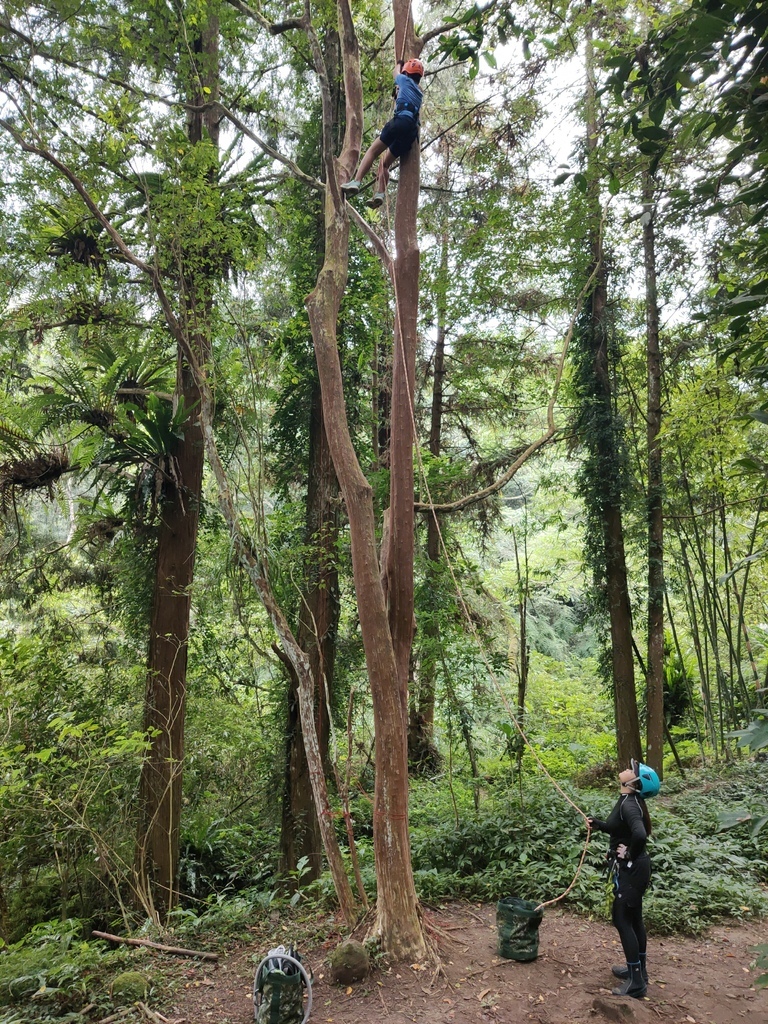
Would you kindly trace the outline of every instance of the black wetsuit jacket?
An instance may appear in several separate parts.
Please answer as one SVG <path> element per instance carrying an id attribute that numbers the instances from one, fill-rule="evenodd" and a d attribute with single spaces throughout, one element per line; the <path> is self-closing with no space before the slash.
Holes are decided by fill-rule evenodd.
<path id="1" fill-rule="evenodd" d="M 631 906 L 641 906 L 642 896 L 650 881 L 650 860 L 646 851 L 647 834 L 640 797 L 635 794 L 623 794 L 612 810 L 607 820 L 592 819 L 592 828 L 610 834 L 609 859 L 614 860 L 619 869 L 614 876 L 614 883 L 617 899 L 625 901 Z M 617 848 L 623 843 L 629 851 L 624 859 L 616 860 L 615 856 Z"/>
<path id="2" fill-rule="evenodd" d="M 628 847 L 627 861 L 634 861 L 645 853 L 647 834 L 640 797 L 635 794 L 623 794 L 617 802 L 606 821 L 592 818 L 592 828 L 610 834 L 610 850 L 615 853 L 619 845 L 624 844 Z"/>

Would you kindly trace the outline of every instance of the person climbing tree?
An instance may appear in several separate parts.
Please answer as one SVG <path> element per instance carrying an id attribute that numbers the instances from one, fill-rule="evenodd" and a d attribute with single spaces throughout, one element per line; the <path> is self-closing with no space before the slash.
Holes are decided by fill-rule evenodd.
<path id="1" fill-rule="evenodd" d="M 611 865 L 614 893 L 612 920 L 619 934 L 626 960 L 626 967 L 612 967 L 613 975 L 624 980 L 624 984 L 612 990 L 613 994 L 641 998 L 646 994 L 648 978 L 646 963 L 646 934 L 642 910 L 643 895 L 650 881 L 651 866 L 645 843 L 652 830 L 645 799 L 658 794 L 660 786 L 658 776 L 654 770 L 633 759 L 630 767 L 619 774 L 621 796 L 606 821 L 588 817 L 589 829 L 608 833 L 611 838 L 607 859 Z"/>
<path id="2" fill-rule="evenodd" d="M 390 168 L 394 160 L 408 153 L 419 134 L 419 115 L 423 94 L 419 84 L 424 72 L 424 65 L 419 59 L 411 59 L 405 62 L 399 60 L 394 70 L 395 92 L 395 112 L 393 117 L 386 123 L 379 136 L 367 150 L 353 179 L 341 185 L 342 192 L 349 198 L 358 194 L 365 178 L 372 167 L 377 157 L 381 157 L 378 170 L 376 191 L 366 205 L 373 209 L 380 207 L 385 200 Z"/>

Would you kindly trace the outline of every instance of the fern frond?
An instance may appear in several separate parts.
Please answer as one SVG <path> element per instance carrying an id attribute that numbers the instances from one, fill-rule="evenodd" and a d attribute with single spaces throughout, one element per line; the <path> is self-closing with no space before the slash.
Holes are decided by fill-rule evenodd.
<path id="1" fill-rule="evenodd" d="M 37 447 L 29 434 L 16 424 L 0 416 L 0 447 L 4 448 L 7 453 L 16 455 L 33 453 Z"/>

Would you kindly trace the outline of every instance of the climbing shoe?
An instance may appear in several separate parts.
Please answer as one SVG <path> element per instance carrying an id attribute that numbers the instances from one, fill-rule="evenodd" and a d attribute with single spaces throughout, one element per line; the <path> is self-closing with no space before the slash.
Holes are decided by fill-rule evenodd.
<path id="1" fill-rule="evenodd" d="M 347 198 L 351 198 L 357 195 L 361 188 L 362 182 L 354 180 L 349 181 L 340 185 L 341 190 Z"/>
<path id="2" fill-rule="evenodd" d="M 386 196 L 384 192 L 375 192 L 371 199 L 367 201 L 366 206 L 372 209 L 378 209 L 384 203 Z"/>
<path id="3" fill-rule="evenodd" d="M 624 984 L 612 990 L 612 994 L 616 996 L 629 996 L 635 998 L 641 998 L 646 995 L 647 985 L 643 978 L 641 966 L 640 962 L 627 965 L 627 977 Z"/>
<path id="4" fill-rule="evenodd" d="M 613 975 L 617 978 L 624 980 L 629 977 L 629 969 L 626 964 L 622 966 L 614 966 L 611 968 Z M 641 971 L 642 977 L 645 983 L 648 984 L 648 976 L 645 955 L 640 956 Z"/>

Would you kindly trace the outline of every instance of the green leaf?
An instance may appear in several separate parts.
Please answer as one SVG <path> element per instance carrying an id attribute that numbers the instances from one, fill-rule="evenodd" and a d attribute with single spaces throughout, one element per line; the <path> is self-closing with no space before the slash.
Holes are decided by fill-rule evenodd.
<path id="1" fill-rule="evenodd" d="M 670 132 L 662 128 L 655 125 L 646 125 L 637 129 L 635 134 L 638 139 L 644 139 L 658 141 L 668 141 L 671 137 Z"/>
<path id="2" fill-rule="evenodd" d="M 752 820 L 752 815 L 748 808 L 738 808 L 734 810 L 719 812 L 717 816 L 718 822 L 718 831 L 724 831 Z"/>
<path id="3" fill-rule="evenodd" d="M 36 760 L 42 763 L 47 763 L 55 752 L 55 748 L 46 748 L 28 755 L 30 759 Z"/>
<path id="4" fill-rule="evenodd" d="M 735 297 L 729 301 L 728 305 L 739 313 L 743 313 L 763 307 L 768 303 L 768 295 L 764 294 L 753 295 L 747 294 L 743 294 Z"/>
<path id="5" fill-rule="evenodd" d="M 768 552 L 765 550 L 761 550 L 743 558 L 729 571 L 718 578 L 718 584 L 722 584 L 727 582 L 739 572 L 749 565 L 764 558 Z"/>
<path id="6" fill-rule="evenodd" d="M 660 125 L 664 117 L 666 109 L 666 100 L 664 97 L 660 97 L 653 100 L 650 104 L 648 110 L 648 115 L 651 121 L 656 125 Z"/>
<path id="7" fill-rule="evenodd" d="M 738 746 L 742 748 L 748 748 L 754 752 L 764 747 L 768 746 L 768 720 L 759 721 L 755 720 L 749 724 L 748 728 L 741 730 L 736 730 L 728 734 L 729 737 L 738 739 Z M 759 708 L 753 713 L 760 714 Z"/>
<path id="8" fill-rule="evenodd" d="M 625 82 L 628 78 L 634 62 L 634 56 L 617 56 L 606 58 L 605 63 L 606 67 L 612 67 L 616 69 L 612 77 L 615 80 Z"/>

